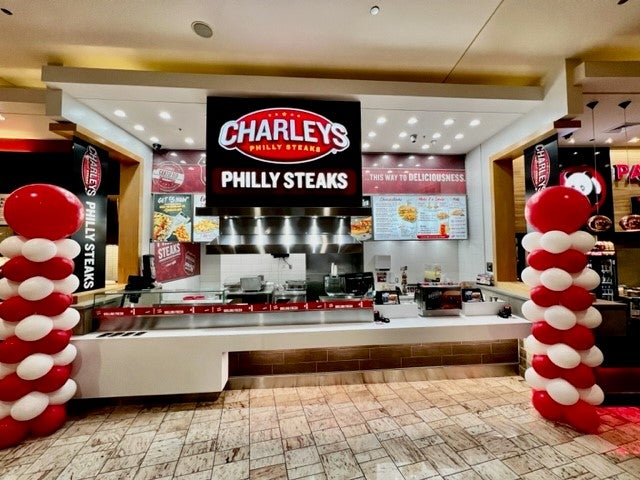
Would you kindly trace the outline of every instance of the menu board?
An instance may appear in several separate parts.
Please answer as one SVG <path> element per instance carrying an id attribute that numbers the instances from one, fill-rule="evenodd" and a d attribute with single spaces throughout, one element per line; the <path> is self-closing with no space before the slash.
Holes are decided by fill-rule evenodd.
<path id="1" fill-rule="evenodd" d="M 194 218 L 193 229 L 193 242 L 210 242 L 218 238 L 220 233 L 219 230 L 220 220 L 219 216 L 200 216 L 195 214 L 195 210 L 199 207 L 206 207 L 206 196 L 203 194 L 195 194 L 193 197 L 194 211 L 193 220 Z"/>
<path id="2" fill-rule="evenodd" d="M 455 240 L 466 239 L 468 234 L 467 225 L 466 195 L 377 195 L 372 197 L 373 227 L 373 240 L 425 240 L 448 239 Z"/>
<path id="3" fill-rule="evenodd" d="M 188 242 L 192 242 L 192 229 L 191 218 L 193 213 L 192 200 L 192 196 L 187 194 L 154 194 L 154 201 L 153 224 L 152 239 L 155 241 L 165 241 Z"/>

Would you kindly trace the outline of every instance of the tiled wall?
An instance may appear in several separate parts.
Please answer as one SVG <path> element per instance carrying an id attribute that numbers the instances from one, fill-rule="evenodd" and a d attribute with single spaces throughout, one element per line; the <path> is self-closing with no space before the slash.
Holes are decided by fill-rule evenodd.
<path id="1" fill-rule="evenodd" d="M 244 352 L 230 352 L 229 357 L 229 376 L 273 375 L 384 369 L 411 367 L 508 363 L 517 365 L 519 361 L 518 341 L 514 339 L 489 342 L 468 342 L 375 346 L 368 346 Z"/>

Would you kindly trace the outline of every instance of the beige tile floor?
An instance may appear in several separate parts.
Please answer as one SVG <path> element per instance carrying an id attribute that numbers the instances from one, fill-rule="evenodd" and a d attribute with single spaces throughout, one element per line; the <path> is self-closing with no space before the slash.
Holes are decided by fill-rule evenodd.
<path id="1" fill-rule="evenodd" d="M 29 440 L 16 447 L 0 451 L 0 479 L 5 480 L 89 479 L 113 480 L 118 479 L 274 479 L 365 479 L 369 480 L 422 479 L 473 480 L 640 479 L 640 408 L 602 407 L 603 427 L 598 435 L 581 435 L 569 428 L 542 420 L 529 404 L 530 389 L 519 376 L 489 378 L 226 391 L 215 400 L 207 402 L 114 406 L 81 409 L 83 413 L 73 413 L 64 428 L 49 437 Z"/>

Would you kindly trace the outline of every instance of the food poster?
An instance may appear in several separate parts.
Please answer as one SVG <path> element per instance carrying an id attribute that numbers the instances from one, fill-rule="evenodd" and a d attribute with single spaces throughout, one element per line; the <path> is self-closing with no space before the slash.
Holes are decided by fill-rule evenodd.
<path id="1" fill-rule="evenodd" d="M 386 196 L 373 196 L 373 240 L 407 240 L 466 239 L 468 235 L 467 222 L 466 195 L 390 195 Z"/>
<path id="2" fill-rule="evenodd" d="M 359 241 L 371 240 L 372 236 L 372 216 L 352 216 L 350 222 L 350 233 L 353 238 Z"/>
<path id="3" fill-rule="evenodd" d="M 153 218 L 152 240 L 166 242 L 192 242 L 192 217 L 193 213 L 192 196 L 188 194 L 155 194 L 153 203 L 154 207 Z"/>
<path id="4" fill-rule="evenodd" d="M 206 156 L 204 152 L 192 150 L 183 150 L 173 151 L 168 152 L 164 151 L 154 152 L 152 168 L 152 193 L 203 193 L 205 190 Z"/>
<path id="5" fill-rule="evenodd" d="M 194 208 L 193 223 L 193 242 L 210 242 L 219 237 L 220 232 L 219 230 L 220 220 L 219 216 L 200 216 L 195 214 L 196 209 L 199 207 L 206 207 L 206 195 L 202 194 L 195 194 L 193 197 Z"/>
<path id="6" fill-rule="evenodd" d="M 154 244 L 154 248 L 156 276 L 157 282 L 165 282 L 193 276 L 200 274 L 201 245 L 194 243 L 159 242 Z"/>

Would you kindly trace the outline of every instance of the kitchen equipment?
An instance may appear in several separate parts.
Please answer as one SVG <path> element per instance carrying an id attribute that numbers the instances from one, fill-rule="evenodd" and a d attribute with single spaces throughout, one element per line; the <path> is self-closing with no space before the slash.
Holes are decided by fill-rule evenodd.
<path id="1" fill-rule="evenodd" d="M 263 276 L 253 276 L 251 277 L 241 277 L 240 282 L 241 290 L 244 292 L 255 292 L 260 291 L 264 288 L 263 281 Z"/>
<path id="2" fill-rule="evenodd" d="M 285 282 L 284 288 L 275 291 L 273 295 L 273 303 L 287 303 L 306 302 L 306 281 L 302 280 L 289 280 Z"/>
<path id="3" fill-rule="evenodd" d="M 360 272 L 358 273 L 349 273 L 341 275 L 344 279 L 344 293 L 351 294 L 358 296 L 364 296 L 368 291 L 373 290 L 374 282 L 374 277 L 372 272 Z"/>
<path id="4" fill-rule="evenodd" d="M 345 293 L 344 286 L 344 277 L 331 275 L 326 275 L 324 278 L 324 290 L 328 296 L 342 295 Z"/>
<path id="5" fill-rule="evenodd" d="M 418 314 L 421 316 L 456 316 L 460 314 L 462 306 L 460 285 L 454 284 L 442 285 L 444 284 L 438 284 L 420 283 L 416 289 L 414 298 L 418 308 Z"/>

